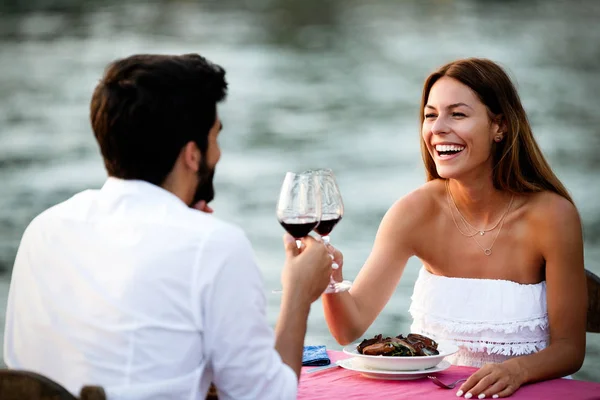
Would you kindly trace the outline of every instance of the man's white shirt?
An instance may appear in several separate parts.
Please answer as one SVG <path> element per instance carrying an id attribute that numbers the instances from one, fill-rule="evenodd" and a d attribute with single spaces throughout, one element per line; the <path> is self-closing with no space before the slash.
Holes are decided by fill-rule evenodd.
<path id="1" fill-rule="evenodd" d="M 4 349 L 5 361 L 9 368 L 32 370 L 52 378 L 75 394 L 86 384 L 103 386 L 110 400 L 131 399 L 204 399 L 211 381 L 219 388 L 220 399 L 294 399 L 297 392 L 297 378 L 292 369 L 285 365 L 274 348 L 274 334 L 267 321 L 263 281 L 250 244 L 242 230 L 211 215 L 190 208 L 172 193 L 147 182 L 109 178 L 101 190 L 84 191 L 37 216 L 25 231 L 15 260 L 7 308 Z"/>

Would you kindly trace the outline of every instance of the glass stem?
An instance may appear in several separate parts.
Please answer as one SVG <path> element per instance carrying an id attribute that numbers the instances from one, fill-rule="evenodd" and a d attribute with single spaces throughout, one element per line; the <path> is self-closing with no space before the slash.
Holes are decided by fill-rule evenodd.
<path id="1" fill-rule="evenodd" d="M 334 279 L 332 275 L 334 274 L 330 275 L 330 282 L 329 286 L 332 288 L 335 288 L 337 283 Z"/>

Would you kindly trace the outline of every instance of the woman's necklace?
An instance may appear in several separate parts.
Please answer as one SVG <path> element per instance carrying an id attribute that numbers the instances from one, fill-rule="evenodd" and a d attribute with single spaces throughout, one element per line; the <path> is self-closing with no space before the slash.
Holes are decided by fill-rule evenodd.
<path id="1" fill-rule="evenodd" d="M 500 219 L 492 228 L 481 230 L 474 227 L 467 221 L 458 208 L 449 189 L 449 181 L 446 180 L 447 199 L 453 221 L 459 232 L 464 236 L 471 237 L 487 256 L 492 255 L 492 249 L 502 229 L 506 215 L 507 215 L 512 205 L 514 198 L 514 194 L 512 195 L 507 208 L 505 212 Z M 499 224 L 500 226 L 491 244 L 488 248 L 484 248 L 474 237 L 478 234 L 482 236 L 487 232 L 495 229 Z M 459 226 L 454 216 L 454 211 L 453 213 L 451 202 L 453 204 L 465 225 L 470 227 L 476 232 L 472 233 L 464 233 Z"/>
<path id="2" fill-rule="evenodd" d="M 470 224 L 460 211 L 455 201 L 449 188 L 449 182 L 450 181 L 446 180 L 446 189 L 449 196 L 452 202 L 463 222 L 467 225 L 472 229 L 476 231 L 473 235 L 464 235 L 470 237 L 478 234 L 482 236 L 487 232 L 494 230 L 501 222 L 507 214 L 514 198 L 514 193 L 512 196 L 508 206 L 504 214 L 500 218 L 495 225 L 490 228 L 486 229 L 479 229 Z"/>

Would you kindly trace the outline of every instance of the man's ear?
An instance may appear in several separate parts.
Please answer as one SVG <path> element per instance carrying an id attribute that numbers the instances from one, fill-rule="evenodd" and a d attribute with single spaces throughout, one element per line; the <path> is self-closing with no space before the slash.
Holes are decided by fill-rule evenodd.
<path id="1" fill-rule="evenodd" d="M 200 162 L 202 155 L 198 147 L 195 142 L 189 141 L 182 149 L 180 155 L 182 159 L 183 165 L 188 168 L 195 172 L 198 172 Z"/>

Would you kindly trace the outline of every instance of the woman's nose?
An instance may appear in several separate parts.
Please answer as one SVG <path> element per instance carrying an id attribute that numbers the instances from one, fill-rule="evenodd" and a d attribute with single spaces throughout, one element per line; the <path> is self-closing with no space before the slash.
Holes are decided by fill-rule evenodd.
<path id="1" fill-rule="evenodd" d="M 437 135 L 442 134 L 448 133 L 449 129 L 447 124 L 446 123 L 444 118 L 440 117 L 438 117 L 434 122 L 431 128 L 432 133 Z"/>

